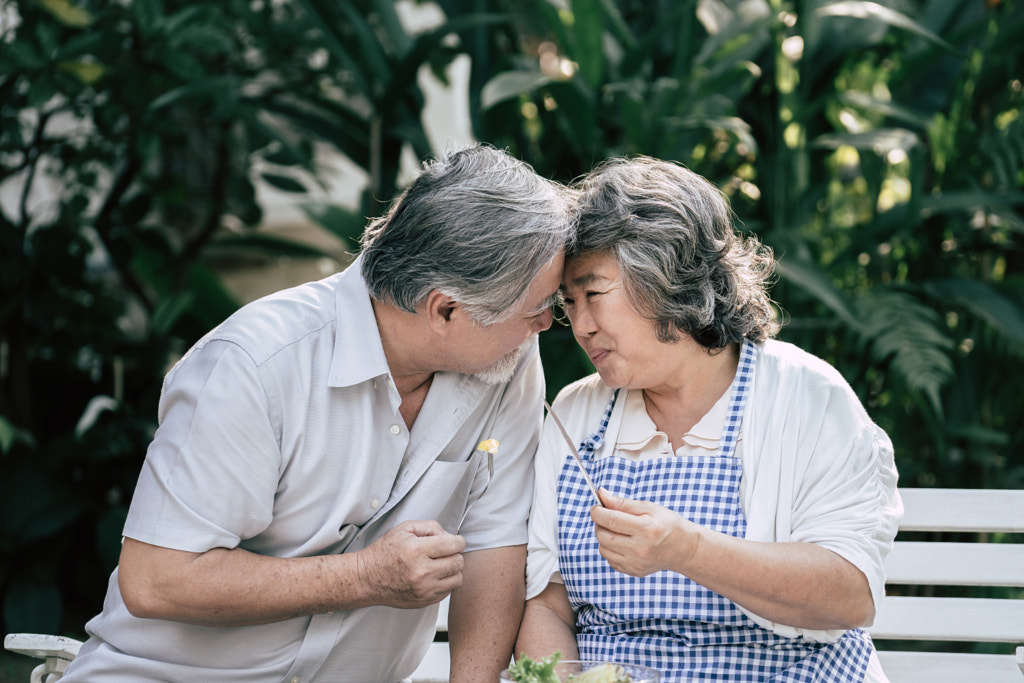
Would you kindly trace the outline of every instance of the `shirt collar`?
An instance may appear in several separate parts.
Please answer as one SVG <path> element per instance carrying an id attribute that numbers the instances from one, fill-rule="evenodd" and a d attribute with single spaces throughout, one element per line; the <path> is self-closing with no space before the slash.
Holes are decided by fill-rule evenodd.
<path id="1" fill-rule="evenodd" d="M 390 371 L 384 352 L 379 330 L 367 288 L 361 272 L 362 255 L 360 256 L 339 276 L 335 290 L 336 322 L 335 344 L 332 357 L 328 385 L 334 387 L 352 386 L 383 375 L 389 375 Z"/>
<path id="2" fill-rule="evenodd" d="M 658 430 L 646 411 L 642 391 L 629 389 L 626 393 L 622 422 L 616 441 L 616 448 L 629 451 L 641 451 L 653 440 L 657 439 L 667 443 L 668 436 Z M 724 426 L 731 390 L 731 386 L 716 402 L 708 412 L 683 437 L 683 441 L 688 445 L 717 451 Z"/>

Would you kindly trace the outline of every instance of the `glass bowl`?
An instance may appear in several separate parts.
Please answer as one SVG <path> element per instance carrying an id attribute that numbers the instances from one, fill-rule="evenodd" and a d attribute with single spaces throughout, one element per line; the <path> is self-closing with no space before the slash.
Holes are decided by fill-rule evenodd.
<path id="1" fill-rule="evenodd" d="M 573 677 L 601 665 L 614 664 L 622 668 L 626 674 L 630 676 L 632 683 L 660 683 L 661 673 L 657 670 L 649 667 L 631 664 L 612 662 L 581 660 L 562 660 L 556 665 L 555 670 L 562 682 L 568 681 Z M 500 673 L 500 682 L 505 683 L 514 681 L 505 669 Z"/>

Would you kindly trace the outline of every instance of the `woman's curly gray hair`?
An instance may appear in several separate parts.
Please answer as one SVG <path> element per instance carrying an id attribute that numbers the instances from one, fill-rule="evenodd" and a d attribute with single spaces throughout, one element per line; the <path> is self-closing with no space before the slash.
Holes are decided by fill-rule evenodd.
<path id="1" fill-rule="evenodd" d="M 647 157 L 609 159 L 574 184 L 578 193 L 576 241 L 568 255 L 572 258 L 600 252 L 612 253 L 621 270 L 624 288 L 634 309 L 654 322 L 659 340 L 668 343 L 678 341 L 680 331 L 711 351 L 742 340 L 764 341 L 779 330 L 766 286 L 775 266 L 772 252 L 754 237 L 738 234 L 733 228 L 732 213 L 724 195 L 710 182 L 680 165 Z"/>

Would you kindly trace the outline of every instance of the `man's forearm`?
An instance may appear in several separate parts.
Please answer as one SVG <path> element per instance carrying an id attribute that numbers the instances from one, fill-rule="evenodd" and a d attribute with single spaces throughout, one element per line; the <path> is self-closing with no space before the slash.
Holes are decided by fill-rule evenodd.
<path id="1" fill-rule="evenodd" d="M 218 548 L 202 553 L 192 553 L 153 546 L 126 537 L 123 544 L 119 568 L 119 584 L 125 604 L 133 615 L 145 618 L 157 618 L 210 626 L 252 625 L 341 609 L 357 608 L 373 604 L 365 583 L 359 580 L 359 558 L 355 555 L 337 555 L 290 559 L 261 556 L 241 549 Z"/>

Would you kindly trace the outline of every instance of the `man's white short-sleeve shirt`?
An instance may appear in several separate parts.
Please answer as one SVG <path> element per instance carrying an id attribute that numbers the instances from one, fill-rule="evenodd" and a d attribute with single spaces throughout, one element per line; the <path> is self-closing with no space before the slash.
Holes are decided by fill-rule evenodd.
<path id="1" fill-rule="evenodd" d="M 193 552 L 238 547 L 269 556 L 296 557 L 348 552 L 362 548 L 405 519 L 433 519 L 466 538 L 467 551 L 525 543 L 532 477 L 532 459 L 539 433 L 544 382 L 536 345 L 524 356 L 511 383 L 492 387 L 469 375 L 438 372 L 411 432 L 399 413 L 400 397 L 392 382 L 358 260 L 343 273 L 274 294 L 246 306 L 198 342 L 166 377 L 159 408 L 160 426 L 148 451 L 123 534 L 141 542 Z M 397 681 L 411 674 L 435 632 L 436 607 L 409 611 L 378 607 L 293 619 L 255 627 L 215 628 L 131 617 L 121 599 L 114 571 L 103 612 L 86 626 L 92 637 L 64 680 L 204 680 L 231 681 L 330 680 Z M 501 444 L 492 460 L 475 446 L 491 437 Z M 334 675 L 319 668 L 324 661 L 345 662 L 345 673 Z"/>

